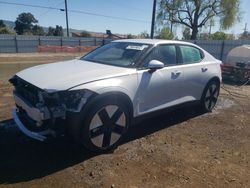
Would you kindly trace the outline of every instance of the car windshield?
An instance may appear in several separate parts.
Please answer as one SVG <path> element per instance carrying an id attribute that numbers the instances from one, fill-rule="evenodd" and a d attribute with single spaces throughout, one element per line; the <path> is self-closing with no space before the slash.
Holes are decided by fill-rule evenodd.
<path id="1" fill-rule="evenodd" d="M 81 60 L 91 61 L 94 62 L 111 65 L 126 67 L 129 67 L 134 65 L 139 57 L 147 50 L 149 49 L 150 45 L 148 44 L 139 43 L 123 42 L 112 42 L 99 48 L 82 57 Z"/>

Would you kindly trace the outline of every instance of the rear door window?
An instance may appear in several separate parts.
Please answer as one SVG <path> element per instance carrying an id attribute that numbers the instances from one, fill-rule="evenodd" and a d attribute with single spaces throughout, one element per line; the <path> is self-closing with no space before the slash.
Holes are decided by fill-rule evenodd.
<path id="1" fill-rule="evenodd" d="M 197 48 L 191 46 L 185 45 L 180 45 L 179 48 L 180 46 L 180 51 L 182 55 L 183 64 L 187 64 L 196 63 L 200 62 L 203 58 L 202 52 Z"/>

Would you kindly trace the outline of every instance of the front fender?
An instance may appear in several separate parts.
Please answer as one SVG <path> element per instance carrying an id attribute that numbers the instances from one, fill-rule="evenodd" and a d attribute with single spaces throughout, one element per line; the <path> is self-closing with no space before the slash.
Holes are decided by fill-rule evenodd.
<path id="1" fill-rule="evenodd" d="M 73 88 L 70 90 L 75 90 L 86 89 L 90 90 L 98 94 L 104 94 L 110 92 L 119 92 L 124 94 L 128 96 L 133 104 L 134 110 L 136 106 L 136 101 L 135 97 L 137 92 L 138 85 L 137 80 L 137 74 L 130 74 L 130 75 L 113 78 L 96 81 L 84 84 L 81 85 Z M 134 112 L 136 111 L 135 109 Z"/>

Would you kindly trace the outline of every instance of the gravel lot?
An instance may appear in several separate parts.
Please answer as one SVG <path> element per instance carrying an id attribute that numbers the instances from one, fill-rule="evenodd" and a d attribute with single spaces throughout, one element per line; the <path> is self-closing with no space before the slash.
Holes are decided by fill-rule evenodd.
<path id="1" fill-rule="evenodd" d="M 7 55 L 0 55 L 0 187 L 109 187 L 128 187 L 132 188 L 141 187 L 239 187 L 250 187 L 250 86 L 237 87 L 230 85 L 222 85 L 220 98 L 215 110 L 211 113 L 202 114 L 194 107 L 189 107 L 160 115 L 143 121 L 130 128 L 128 138 L 113 152 L 99 155 L 95 155 L 83 149 L 74 146 L 66 140 L 60 140 L 48 143 L 42 143 L 31 140 L 20 133 L 15 127 L 11 119 L 11 110 L 14 105 L 11 94 L 12 87 L 6 82 L 10 76 L 20 68 L 6 68 L 6 64 L 11 60 L 12 64 L 21 64 L 21 58 L 25 62 L 31 62 L 30 65 L 50 62 L 79 56 L 79 54 L 57 54 L 43 57 L 39 54 L 26 55 L 8 55 L 10 59 L 6 61 Z"/>

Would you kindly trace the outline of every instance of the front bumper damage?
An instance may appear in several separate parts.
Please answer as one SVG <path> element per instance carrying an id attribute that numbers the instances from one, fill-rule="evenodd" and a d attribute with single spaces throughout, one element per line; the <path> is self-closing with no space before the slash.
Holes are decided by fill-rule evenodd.
<path id="1" fill-rule="evenodd" d="M 16 104 L 16 108 L 14 108 L 12 112 L 13 118 L 16 124 L 20 131 L 29 137 L 30 137 L 36 140 L 43 141 L 47 140 L 48 138 L 57 137 L 59 132 L 56 126 L 54 125 L 59 122 L 56 120 L 61 120 L 60 125 L 61 131 L 64 127 L 64 123 L 62 123 L 66 116 L 66 109 L 63 108 L 59 106 L 60 107 L 53 107 L 54 112 L 49 108 L 45 106 L 39 107 L 35 107 L 31 105 L 24 99 L 23 99 L 14 92 L 13 96 Z"/>
<path id="2" fill-rule="evenodd" d="M 95 95 L 95 93 L 91 91 L 87 90 L 71 91 L 63 91 L 51 93 L 45 91 L 38 88 L 20 79 L 13 84 L 15 87 L 13 94 L 16 106 L 12 113 L 15 122 L 20 131 L 29 137 L 40 141 L 44 141 L 52 137 L 56 137 L 60 136 L 65 135 L 66 130 L 66 126 L 70 126 L 67 121 L 68 115 L 74 113 L 79 113 L 89 98 Z"/>
<path id="3" fill-rule="evenodd" d="M 17 108 L 14 108 L 12 112 L 13 117 L 16 124 L 20 131 L 22 132 L 29 137 L 30 137 L 36 140 L 43 141 L 47 140 L 48 136 L 55 136 L 55 132 L 51 130 L 46 130 L 38 132 L 35 132 L 31 131 L 25 127 L 25 126 L 19 118 L 18 115 Z"/>
<path id="4" fill-rule="evenodd" d="M 39 109 L 32 106 L 26 103 L 21 97 L 14 93 L 13 95 L 16 105 L 20 107 L 24 110 L 26 111 L 26 112 L 29 117 L 32 117 L 32 119 L 38 122 L 42 121 L 43 120 L 50 119 L 49 111 L 47 107 L 43 107 L 43 109 Z"/>

